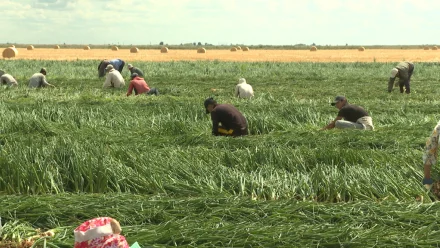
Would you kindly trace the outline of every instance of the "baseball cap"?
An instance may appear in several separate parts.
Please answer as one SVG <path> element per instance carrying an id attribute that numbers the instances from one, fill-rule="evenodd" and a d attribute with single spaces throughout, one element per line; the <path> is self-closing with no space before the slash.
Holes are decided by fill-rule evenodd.
<path id="1" fill-rule="evenodd" d="M 333 106 L 335 106 L 337 102 L 341 101 L 346 100 L 346 97 L 344 96 L 336 96 L 335 99 L 331 104 Z"/>
<path id="2" fill-rule="evenodd" d="M 133 67 L 133 65 L 132 64 L 128 64 L 128 69 L 134 68 Z"/>
<path id="3" fill-rule="evenodd" d="M 47 73 L 47 72 L 46 68 L 41 68 L 40 73 L 44 73 L 43 72 Z"/>
<path id="4" fill-rule="evenodd" d="M 112 64 L 108 64 L 105 69 L 106 70 L 110 70 L 114 68 Z"/>
<path id="5" fill-rule="evenodd" d="M 390 76 L 391 78 L 395 78 L 398 73 L 398 69 L 397 68 L 393 68 L 391 71 L 391 75 Z"/>
<path id="6" fill-rule="evenodd" d="M 134 74 L 131 74 L 131 79 L 135 79 L 133 78 L 140 76 L 136 73 L 132 73 Z"/>
<path id="7" fill-rule="evenodd" d="M 240 78 L 238 81 L 239 84 L 243 83 L 247 83 L 246 82 L 245 78 Z"/>
<path id="8" fill-rule="evenodd" d="M 208 105 L 213 104 L 214 104 L 214 105 L 218 103 L 211 97 L 209 98 L 208 98 L 204 101 L 204 105 L 206 110 L 206 114 L 209 114 L 209 111 L 207 109 Z"/>

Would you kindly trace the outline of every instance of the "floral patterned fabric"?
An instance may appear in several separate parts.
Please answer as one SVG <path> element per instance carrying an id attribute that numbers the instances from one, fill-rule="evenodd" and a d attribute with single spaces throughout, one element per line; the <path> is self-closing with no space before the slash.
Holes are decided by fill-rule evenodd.
<path id="1" fill-rule="evenodd" d="M 130 248 L 124 236 L 116 234 L 109 235 L 93 238 L 93 239 L 81 242 L 75 242 L 74 248 Z M 74 230 L 74 232 L 86 232 L 91 229 L 107 225 L 110 225 L 112 219 L 108 217 L 100 217 L 93 219 L 89 220 L 83 223 Z"/>
<path id="2" fill-rule="evenodd" d="M 440 121 L 435 127 L 431 135 L 426 143 L 425 152 L 423 156 L 423 161 L 424 165 L 431 165 L 431 166 L 436 164 L 438 156 L 439 137 L 440 131 Z"/>

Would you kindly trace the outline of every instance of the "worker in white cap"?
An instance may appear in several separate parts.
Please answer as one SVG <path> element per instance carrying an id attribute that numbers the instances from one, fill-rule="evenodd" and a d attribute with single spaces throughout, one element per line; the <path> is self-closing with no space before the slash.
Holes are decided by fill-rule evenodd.
<path id="1" fill-rule="evenodd" d="M 241 98 L 250 98 L 254 96 L 254 92 L 252 86 L 246 82 L 245 78 L 241 78 L 238 80 L 238 84 L 236 85 L 235 92 L 235 96 Z"/>
<path id="2" fill-rule="evenodd" d="M 128 70 L 130 71 L 130 75 L 134 74 L 135 72 L 139 77 L 144 78 L 144 74 L 139 68 L 135 67 L 131 64 L 128 64 Z"/>
<path id="3" fill-rule="evenodd" d="M 388 93 L 392 91 L 394 82 L 397 76 L 399 80 L 394 86 L 395 86 L 399 85 L 401 94 L 402 93 L 404 92 L 408 94 L 410 93 L 410 80 L 412 75 L 414 71 L 414 64 L 411 62 L 399 62 L 391 71 L 391 73 L 388 85 Z"/>
<path id="4" fill-rule="evenodd" d="M 114 69 L 113 65 L 109 64 L 108 64 L 105 69 L 106 73 L 107 71 L 106 79 L 103 85 L 104 88 L 120 88 L 126 85 L 124 79 L 119 71 Z"/>

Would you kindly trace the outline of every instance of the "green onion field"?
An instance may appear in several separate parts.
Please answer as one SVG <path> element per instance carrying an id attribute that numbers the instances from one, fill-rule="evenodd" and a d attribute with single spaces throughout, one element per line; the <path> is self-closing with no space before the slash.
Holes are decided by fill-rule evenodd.
<path id="1" fill-rule="evenodd" d="M 104 79 L 97 76 L 98 60 L 58 61 L 30 60 L 0 60 L 0 68 L 17 77 L 19 88 L 0 87 L 0 247 L 17 244 L 41 231 L 54 230 L 55 236 L 46 239 L 46 247 L 74 247 L 73 229 L 86 220 L 101 216 L 113 217 L 121 223 L 123 234 L 131 245 L 136 241 L 143 247 L 433 247 L 440 246 L 440 202 L 422 186 L 423 171 L 422 156 L 426 140 L 440 118 L 440 63 L 415 63 L 415 71 L 411 81 L 411 95 L 401 94 L 396 87 L 391 94 L 386 91 L 390 70 L 397 63 L 309 63 L 201 61 L 147 62 L 126 61 L 143 70 L 148 85 L 159 89 L 160 96 L 125 96 L 129 81 L 129 72 L 125 66 L 123 73 L 127 85 L 122 89 L 101 89 Z M 211 136 L 211 119 L 205 112 L 203 101 L 211 95 L 220 103 L 234 104 L 247 117 L 250 135 L 239 139 Z M 374 119 L 375 131 L 345 130 L 319 130 L 336 117 L 338 110 L 329 104 L 336 95 L 345 95 L 350 103 L 364 107 Z M 42 67 L 48 68 L 47 80 L 57 88 L 28 89 L 28 79 Z M 254 88 L 255 98 L 248 100 L 234 98 L 233 94 L 237 80 L 243 76 Z M 433 167 L 434 179 L 439 177 L 439 165 Z M 34 247 L 45 247 L 43 238 Z"/>

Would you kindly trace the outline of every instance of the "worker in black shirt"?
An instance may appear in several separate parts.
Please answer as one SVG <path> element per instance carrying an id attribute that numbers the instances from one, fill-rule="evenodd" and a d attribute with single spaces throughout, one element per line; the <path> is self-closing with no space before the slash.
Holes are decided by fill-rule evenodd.
<path id="1" fill-rule="evenodd" d="M 247 135 L 248 131 L 247 122 L 245 118 L 233 105 L 227 104 L 218 104 L 213 98 L 209 98 L 205 100 L 204 104 L 207 114 L 211 113 L 212 127 L 212 134 L 216 136 L 238 136 Z"/>
<path id="2" fill-rule="evenodd" d="M 339 109 L 338 115 L 337 115 L 336 119 L 331 122 L 326 126 L 322 130 L 337 128 L 343 129 L 348 128 L 360 129 L 369 130 L 374 130 L 374 125 L 373 127 L 372 119 L 365 110 L 361 107 L 354 105 L 348 103 L 346 97 L 342 96 L 337 96 L 334 101 L 331 105 Z"/>

